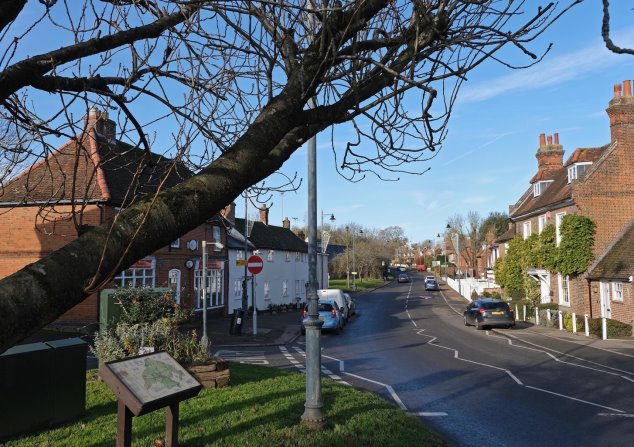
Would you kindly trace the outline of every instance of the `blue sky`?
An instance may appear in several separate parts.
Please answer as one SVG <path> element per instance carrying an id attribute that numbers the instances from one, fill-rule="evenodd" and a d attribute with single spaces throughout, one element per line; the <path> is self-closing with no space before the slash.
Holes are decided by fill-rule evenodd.
<path id="1" fill-rule="evenodd" d="M 476 211 L 484 218 L 491 212 L 506 212 L 526 189 L 537 168 L 535 156 L 540 134 L 558 134 L 565 151 L 564 160 L 577 148 L 599 146 L 609 142 L 609 123 L 605 110 L 613 94 L 613 84 L 634 78 L 634 56 L 616 55 L 607 50 L 601 38 L 601 9 L 599 1 L 587 1 L 570 11 L 532 47 L 536 52 L 553 42 L 553 49 L 539 65 L 526 70 L 511 70 L 493 62 L 478 67 L 463 86 L 449 126 L 449 136 L 436 156 L 420 169 L 427 167 L 432 169 L 421 176 L 401 175 L 399 182 L 382 182 L 370 176 L 358 183 L 350 183 L 337 174 L 334 168 L 328 134 L 318 139 L 318 225 L 322 212 L 336 216 L 335 228 L 354 223 L 366 228 L 402 227 L 411 243 L 436 238 L 436 233 L 442 233 L 450 216 Z M 285 216 L 302 227 L 307 223 L 307 194 L 305 181 L 298 191 L 273 196 L 269 223 L 280 225 Z M 613 40 L 620 45 L 634 47 L 634 10 L 621 4 L 622 12 L 613 7 Z M 283 171 L 306 175 L 306 148 L 301 148 L 285 166 Z M 238 199 L 237 216 L 244 216 L 244 204 Z"/>

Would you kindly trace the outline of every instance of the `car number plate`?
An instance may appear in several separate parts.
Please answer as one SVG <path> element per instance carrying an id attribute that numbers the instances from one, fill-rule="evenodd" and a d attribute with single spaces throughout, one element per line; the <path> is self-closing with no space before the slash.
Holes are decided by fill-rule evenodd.
<path id="1" fill-rule="evenodd" d="M 504 315 L 504 312 L 502 311 L 494 311 L 490 313 L 493 315 Z"/>

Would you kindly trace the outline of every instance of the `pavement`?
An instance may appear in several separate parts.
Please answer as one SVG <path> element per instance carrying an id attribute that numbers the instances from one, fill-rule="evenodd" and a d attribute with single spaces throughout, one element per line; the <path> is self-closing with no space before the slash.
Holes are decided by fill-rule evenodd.
<path id="1" fill-rule="evenodd" d="M 300 336 L 300 327 L 301 309 L 292 309 L 288 311 L 275 313 L 261 312 L 257 317 L 257 331 L 253 326 L 253 314 L 249 315 L 244 319 L 239 336 L 235 329 L 231 334 L 232 317 L 209 317 L 207 321 L 207 334 L 213 350 L 220 347 L 241 346 L 245 347 L 287 345 Z M 538 334 L 549 337 L 606 349 L 634 348 L 634 337 L 603 340 L 591 335 L 587 338 L 582 331 L 575 334 L 556 328 L 537 325 L 530 322 L 518 321 L 514 330 L 505 330 L 492 329 L 492 331 L 504 336 L 512 338 L 522 334 Z M 442 295 L 447 303 L 460 317 L 467 301 L 439 278 Z M 22 343 L 81 336 L 81 333 L 68 331 L 58 332 L 48 330 L 42 331 Z M 196 329 L 199 335 L 202 335 L 202 320 L 192 322 L 191 329 Z"/>

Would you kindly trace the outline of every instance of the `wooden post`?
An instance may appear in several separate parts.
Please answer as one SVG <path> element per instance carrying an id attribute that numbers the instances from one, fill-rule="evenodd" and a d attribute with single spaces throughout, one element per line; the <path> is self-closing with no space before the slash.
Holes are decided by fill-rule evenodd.
<path id="1" fill-rule="evenodd" d="M 117 426 L 117 430 L 116 447 L 131 447 L 132 418 L 134 416 L 130 410 L 120 398 L 118 401 Z"/>
<path id="2" fill-rule="evenodd" d="M 179 415 L 179 403 L 175 403 L 166 407 L 166 447 L 177 447 L 178 443 Z"/>

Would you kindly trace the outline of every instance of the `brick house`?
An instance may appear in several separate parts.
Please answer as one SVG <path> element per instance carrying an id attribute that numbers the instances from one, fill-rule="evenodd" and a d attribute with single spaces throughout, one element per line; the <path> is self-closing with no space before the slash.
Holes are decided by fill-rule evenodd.
<path id="1" fill-rule="evenodd" d="M 539 146 L 536 155 L 538 168 L 530 183 L 530 187 L 510 209 L 509 215 L 516 234 L 526 238 L 535 232 L 540 233 L 547 224 L 554 224 L 559 244 L 559 228 L 562 218 L 567 214 L 579 214 L 589 218 L 597 225 L 593 249 L 594 260 L 584 274 L 569 278 L 537 268 L 529 269 L 529 273 L 540 285 L 541 303 L 557 303 L 562 310 L 579 314 L 587 313 L 592 319 L 604 316 L 630 324 L 634 321 L 634 298 L 632 278 L 634 271 L 634 255 L 631 254 L 634 240 L 634 173 L 634 100 L 631 80 L 614 86 L 614 96 L 606 110 L 610 121 L 611 141 L 602 147 L 578 148 L 563 162 L 564 150 L 556 133 L 552 136 L 540 135 Z"/>
<path id="2" fill-rule="evenodd" d="M 160 182 L 167 175 L 163 188 L 167 188 L 191 176 L 191 172 L 175 161 L 116 140 L 116 124 L 104 113 L 92 108 L 84 119 L 85 127 L 81 133 L 39 162 L 10 180 L 0 191 L 0 279 L 10 275 L 27 265 L 44 257 L 75 239 L 81 232 L 106 221 L 138 198 L 156 191 Z M 220 312 L 226 312 L 226 265 L 227 257 L 225 219 L 218 216 L 174 242 L 117 274 L 110 286 L 134 286 L 173 287 L 178 301 L 184 305 L 201 309 L 200 300 L 196 299 L 201 277 L 201 240 L 220 242 L 210 253 L 210 305 Z M 86 324 L 98 321 L 98 295 L 93 294 L 61 316 L 58 323 Z"/>

